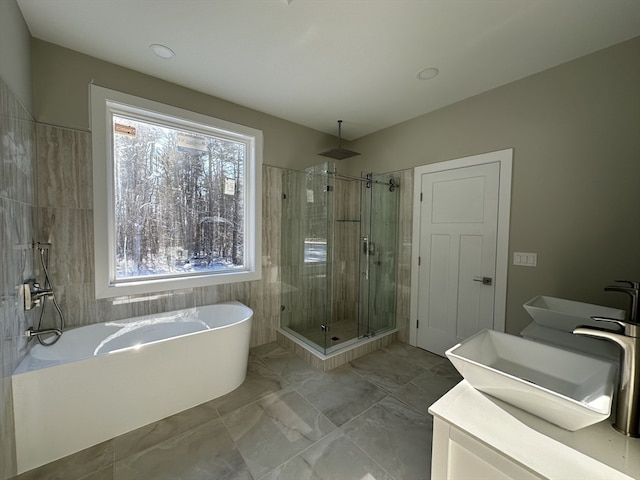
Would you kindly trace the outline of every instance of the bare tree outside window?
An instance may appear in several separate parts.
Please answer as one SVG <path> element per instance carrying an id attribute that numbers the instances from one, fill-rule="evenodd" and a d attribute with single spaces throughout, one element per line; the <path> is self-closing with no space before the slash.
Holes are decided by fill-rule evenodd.
<path id="1" fill-rule="evenodd" d="M 228 139 L 162 125 L 114 114 L 113 119 L 115 259 L 116 279 L 121 279 L 207 274 L 213 271 L 237 270 L 245 267 L 244 250 L 244 173 L 247 150 L 246 144 Z"/>

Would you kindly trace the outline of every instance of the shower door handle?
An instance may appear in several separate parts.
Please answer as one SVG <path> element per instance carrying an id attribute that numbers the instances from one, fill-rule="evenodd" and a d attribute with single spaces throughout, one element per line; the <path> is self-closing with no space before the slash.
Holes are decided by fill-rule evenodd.
<path id="1" fill-rule="evenodd" d="M 368 254 L 369 246 L 368 237 L 361 237 L 362 245 L 362 252 L 366 255 Z"/>
<path id="2" fill-rule="evenodd" d="M 479 278 L 475 278 L 472 280 L 476 282 L 480 282 L 484 285 L 492 286 L 492 281 L 493 279 L 490 277 L 483 277 Z"/>

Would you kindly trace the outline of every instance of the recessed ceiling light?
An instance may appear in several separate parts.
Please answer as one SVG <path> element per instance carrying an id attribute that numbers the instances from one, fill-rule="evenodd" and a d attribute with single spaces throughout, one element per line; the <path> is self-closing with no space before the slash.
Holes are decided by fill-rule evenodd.
<path id="1" fill-rule="evenodd" d="M 438 69 L 433 67 L 429 67 L 422 70 L 417 73 L 416 76 L 419 80 L 429 80 L 434 78 L 439 74 L 439 70 Z"/>
<path id="2" fill-rule="evenodd" d="M 149 47 L 153 52 L 156 55 L 164 59 L 169 59 L 175 57 L 175 52 L 168 47 L 164 45 L 160 44 L 151 44 Z"/>

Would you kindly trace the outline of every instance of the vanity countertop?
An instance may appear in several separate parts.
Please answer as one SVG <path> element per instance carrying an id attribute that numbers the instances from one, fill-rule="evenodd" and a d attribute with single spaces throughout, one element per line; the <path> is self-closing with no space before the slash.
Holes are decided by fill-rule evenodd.
<path id="1" fill-rule="evenodd" d="M 574 432 L 567 431 L 535 416 L 476 390 L 463 380 L 428 409 L 430 413 L 518 463 L 546 478 L 555 479 L 590 479 L 623 480 L 640 479 L 640 439 L 627 437 L 614 430 L 609 419 Z"/>

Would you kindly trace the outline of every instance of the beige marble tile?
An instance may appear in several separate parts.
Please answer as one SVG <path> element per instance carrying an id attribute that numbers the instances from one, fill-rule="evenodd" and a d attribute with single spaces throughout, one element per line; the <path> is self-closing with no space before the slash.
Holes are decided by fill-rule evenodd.
<path id="1" fill-rule="evenodd" d="M 283 169 L 265 165 L 263 168 L 263 191 L 262 195 L 263 205 L 263 215 L 262 219 L 263 227 L 262 244 L 263 252 L 263 267 L 270 267 L 280 265 L 281 259 L 281 234 L 282 190 L 282 175 Z"/>
<path id="2" fill-rule="evenodd" d="M 35 127 L 33 122 L 15 117 L 0 117 L 0 157 L 2 161 L 0 165 L 0 196 L 29 204 L 35 204 L 34 198 L 35 180 L 35 140 L 34 135 Z"/>
<path id="3" fill-rule="evenodd" d="M 400 190 L 398 235 L 397 274 L 396 326 L 399 330 L 399 341 L 404 342 L 409 342 L 410 316 L 411 261 L 412 246 L 413 198 L 413 189 L 414 177 L 412 168 L 392 173 L 400 180 Z"/>
<path id="4" fill-rule="evenodd" d="M 34 276 L 31 245 L 33 235 L 33 224 L 35 204 L 35 124 L 29 114 L 1 77 L 0 79 L 0 267 L 0 378 L 0 478 L 7 478 L 16 473 L 15 446 L 13 420 L 13 405 L 11 393 L 11 374 L 27 350 L 27 342 L 23 333 L 33 321 L 33 316 L 25 312 L 19 298 L 17 286 Z"/>
<path id="5" fill-rule="evenodd" d="M 40 207 L 49 207 L 79 209 L 92 209 L 93 203 L 92 180 L 91 143 L 91 133 L 67 129 L 48 125 L 38 124 L 37 129 L 37 202 Z"/>
<path id="6" fill-rule="evenodd" d="M 97 321 L 101 322 L 117 320 L 141 316 L 193 307 L 194 305 L 194 295 L 191 289 L 178 290 L 165 293 L 133 296 L 118 297 L 107 299 L 101 299 L 96 302 Z"/>
<path id="7" fill-rule="evenodd" d="M 37 208 L 37 223 L 38 227 L 34 241 L 52 244 L 49 249 L 49 257 L 50 261 L 49 272 L 53 284 L 58 286 L 74 284 L 90 283 L 94 281 L 93 274 L 93 218 L 91 210 L 63 208 Z M 43 282 L 44 274 L 40 263 L 39 252 L 35 251 L 35 266 L 39 279 Z"/>
<path id="8" fill-rule="evenodd" d="M 0 78 L 0 115 L 23 120 L 34 121 L 31 115 L 28 111 L 22 104 L 18 97 L 14 95 L 14 94 L 4 80 L 5 79 Z"/>
<path id="9" fill-rule="evenodd" d="M 54 283 L 54 293 L 65 319 L 65 327 L 70 328 L 88 325 L 95 323 L 98 317 L 97 312 L 97 303 L 94 299 L 95 295 L 94 283 L 88 283 L 86 284 L 80 284 L 56 286 Z M 58 312 L 54 309 L 51 301 L 47 301 L 45 305 L 45 311 L 44 318 L 48 325 L 55 326 L 58 319 Z"/>

